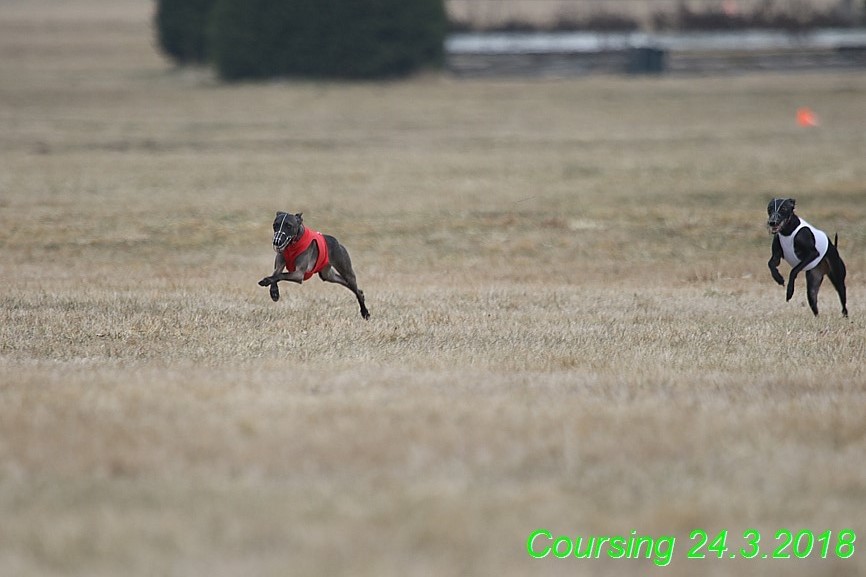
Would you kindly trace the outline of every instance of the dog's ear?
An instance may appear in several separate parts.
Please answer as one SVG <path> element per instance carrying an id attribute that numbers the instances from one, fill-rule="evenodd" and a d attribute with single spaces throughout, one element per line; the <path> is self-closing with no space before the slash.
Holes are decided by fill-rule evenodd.
<path id="1" fill-rule="evenodd" d="M 298 221 L 299 224 L 303 222 L 302 213 L 301 214 L 300 212 L 295 215 L 297 217 Z"/>
<path id="2" fill-rule="evenodd" d="M 789 199 L 791 206 L 792 211 L 795 208 L 796 200 L 792 198 Z"/>
<path id="3" fill-rule="evenodd" d="M 288 213 L 286 213 L 282 211 L 276 211 L 276 218 L 279 218 L 287 214 Z"/>

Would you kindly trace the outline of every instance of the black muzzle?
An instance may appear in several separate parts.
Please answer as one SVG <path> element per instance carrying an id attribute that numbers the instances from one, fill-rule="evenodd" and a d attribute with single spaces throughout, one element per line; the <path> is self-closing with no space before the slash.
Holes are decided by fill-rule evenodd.
<path id="1" fill-rule="evenodd" d="M 793 214 L 795 201 L 792 199 L 772 199 L 768 205 L 767 210 L 768 214 L 767 225 L 770 234 L 776 234 L 785 226 Z"/>
<path id="2" fill-rule="evenodd" d="M 286 248 L 293 238 L 287 233 L 281 230 L 274 232 L 273 243 L 273 247 L 276 252 L 280 252 Z"/>
<path id="3" fill-rule="evenodd" d="M 784 225 L 787 222 L 788 218 L 778 214 L 779 213 L 775 213 L 768 218 L 767 224 L 770 234 L 777 234 Z"/>

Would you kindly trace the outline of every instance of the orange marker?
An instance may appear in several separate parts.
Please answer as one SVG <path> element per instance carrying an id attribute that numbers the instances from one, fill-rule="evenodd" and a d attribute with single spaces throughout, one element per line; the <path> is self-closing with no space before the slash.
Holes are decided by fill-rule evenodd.
<path id="1" fill-rule="evenodd" d="M 812 110 L 806 107 L 802 107 L 797 110 L 796 117 L 798 125 L 805 127 L 815 127 L 819 125 L 817 117 Z"/>

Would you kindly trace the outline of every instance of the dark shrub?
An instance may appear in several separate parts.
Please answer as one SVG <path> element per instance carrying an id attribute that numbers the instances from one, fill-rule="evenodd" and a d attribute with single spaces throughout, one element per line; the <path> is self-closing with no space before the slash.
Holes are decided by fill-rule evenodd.
<path id="1" fill-rule="evenodd" d="M 209 17 L 216 0 L 158 0 L 155 16 L 155 22 L 159 46 L 167 55 L 180 64 L 197 63 L 203 63 L 207 59 L 206 36 L 206 28 Z"/>
<path id="2" fill-rule="evenodd" d="M 438 65 L 442 63 L 447 24 L 443 0 L 217 0 L 210 27 L 210 42 L 213 60 L 220 75 L 228 80 L 288 76 L 327 78 L 377 78 L 403 76 L 425 66 Z"/>

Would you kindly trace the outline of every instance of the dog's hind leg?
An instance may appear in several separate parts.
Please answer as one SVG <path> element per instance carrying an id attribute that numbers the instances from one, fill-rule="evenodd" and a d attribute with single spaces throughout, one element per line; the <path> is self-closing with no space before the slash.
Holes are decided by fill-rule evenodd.
<path id="1" fill-rule="evenodd" d="M 814 315 L 818 317 L 818 293 L 824 277 L 823 267 L 819 266 L 806 272 L 807 296 L 808 303 Z"/>
<path id="2" fill-rule="evenodd" d="M 319 274 L 320 278 L 325 281 L 340 284 L 346 287 L 354 293 L 358 301 L 360 308 L 360 313 L 364 319 L 370 319 L 370 314 L 365 305 L 365 299 L 363 291 L 358 288 L 356 279 L 349 254 L 345 247 L 336 240 L 333 236 L 325 235 L 329 253 L 329 265 L 324 268 Z"/>
<path id="3" fill-rule="evenodd" d="M 842 308 L 842 314 L 844 317 L 848 317 L 847 305 L 846 298 L 846 288 L 843 280 L 837 279 L 835 275 L 832 274 L 828 275 L 838 294 Z"/>
<path id="4" fill-rule="evenodd" d="M 344 265 L 343 270 L 338 270 L 336 266 L 328 265 L 319 273 L 321 280 L 338 284 L 346 287 L 354 293 L 358 301 L 360 308 L 360 313 L 364 319 L 370 319 L 370 314 L 366 307 L 365 302 L 364 293 L 357 286 L 354 274 L 350 266 L 347 271 Z"/>
<path id="5" fill-rule="evenodd" d="M 842 303 L 842 316 L 848 317 L 848 300 L 845 289 L 845 274 L 846 276 L 845 264 L 839 254 L 835 247 L 831 247 L 830 252 L 827 253 L 830 269 L 827 273 L 827 275 L 839 295 L 839 302 Z"/>
<path id="6" fill-rule="evenodd" d="M 838 280 L 833 276 L 831 274 L 830 279 L 838 294 L 842 308 L 842 314 L 844 317 L 848 317 L 847 303 L 846 292 L 846 288 L 843 280 Z"/>

